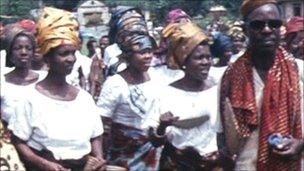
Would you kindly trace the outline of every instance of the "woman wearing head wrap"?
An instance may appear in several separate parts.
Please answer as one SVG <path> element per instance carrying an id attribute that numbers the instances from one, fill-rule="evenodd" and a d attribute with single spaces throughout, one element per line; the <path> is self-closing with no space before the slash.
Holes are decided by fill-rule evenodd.
<path id="1" fill-rule="evenodd" d="M 143 32 L 141 23 L 136 23 L 139 29 L 131 32 L 127 26 L 129 24 L 122 24 L 124 29 L 120 30 L 117 39 L 118 45 L 122 51 L 121 57 L 127 64 L 127 68 L 115 75 L 108 78 L 105 82 L 101 91 L 97 104 L 100 108 L 102 116 L 106 119 L 112 121 L 111 128 L 110 146 L 108 150 L 108 162 L 111 164 L 121 166 L 131 170 L 158 170 L 160 157 L 162 148 L 162 143 L 163 137 L 152 132 L 153 128 L 157 128 L 159 117 L 159 102 L 157 92 L 152 90 L 157 90 L 158 85 L 153 81 L 148 72 L 153 55 L 152 51 L 154 47 L 153 40 L 146 34 L 147 30 Z"/>
<path id="2" fill-rule="evenodd" d="M 7 59 L 15 66 L 13 70 L 1 76 L 1 98 L 3 99 L 3 103 L 2 107 L 4 112 L 2 117 L 7 123 L 13 112 L 13 109 L 17 102 L 20 98 L 27 88 L 32 87 L 33 83 L 37 82 L 37 81 L 42 79 L 42 76 L 35 72 L 30 69 L 30 65 L 34 55 L 36 44 L 34 37 L 32 34 L 26 31 L 17 24 L 11 24 L 6 26 L 4 31 L 5 37 L 5 47 L 7 55 Z"/>
<path id="3" fill-rule="evenodd" d="M 170 84 L 164 89 L 161 100 L 164 102 L 164 111 L 171 111 L 161 117 L 170 117 L 176 116 L 180 119 L 167 128 L 166 132 L 169 142 L 165 147 L 164 154 L 172 160 L 179 170 L 211 170 L 218 165 L 216 136 L 217 118 L 217 99 L 216 93 L 217 89 L 214 82 L 207 76 L 212 63 L 212 59 L 207 37 L 199 27 L 190 22 L 189 23 L 173 24 L 166 27 L 163 32 L 165 37 L 170 40 L 169 53 L 169 67 L 176 69 L 181 69 L 185 73 L 184 77 Z M 188 120 L 187 124 L 184 123 Z"/>
<path id="4" fill-rule="evenodd" d="M 100 136 L 103 132 L 102 123 L 92 97 L 86 92 L 71 85 L 66 82 L 66 77 L 72 70 L 75 59 L 74 53 L 79 45 L 78 34 L 78 23 L 73 17 L 72 13 L 58 9 L 46 7 L 38 23 L 38 43 L 41 53 L 49 66 L 49 72 L 45 79 L 37 83 L 34 89 L 28 90 L 28 96 L 21 101 L 15 109 L 16 113 L 9 124 L 8 128 L 13 132 L 13 141 L 25 165 L 28 170 L 66 170 L 83 169 L 86 163 L 94 170 L 98 169 L 104 165 L 104 160 L 102 155 L 101 140 Z"/>
<path id="5" fill-rule="evenodd" d="M 155 51 L 155 57 L 152 62 L 154 67 L 153 68 L 158 76 L 159 81 L 164 85 L 168 85 L 168 84 L 181 78 L 182 78 L 184 73 L 180 70 L 176 69 L 170 69 L 168 66 L 168 57 L 167 59 L 168 48 L 170 44 L 170 40 L 164 37 L 162 32 L 162 34 L 161 41 L 159 47 Z M 168 12 L 168 13 L 166 17 L 166 25 L 168 25 L 174 23 L 183 23 L 190 22 L 191 18 L 187 13 L 180 9 L 175 9 Z"/>
<path id="6" fill-rule="evenodd" d="M 211 67 L 210 72 L 210 76 L 214 78 L 218 83 L 224 72 L 227 68 L 229 64 L 229 61 L 232 55 L 233 45 L 233 44 L 230 37 L 222 33 L 219 33 L 215 35 L 214 39 L 214 43 L 210 46 L 211 52 L 213 57 L 216 57 L 213 59 L 218 59 L 218 62 L 217 62 Z"/>

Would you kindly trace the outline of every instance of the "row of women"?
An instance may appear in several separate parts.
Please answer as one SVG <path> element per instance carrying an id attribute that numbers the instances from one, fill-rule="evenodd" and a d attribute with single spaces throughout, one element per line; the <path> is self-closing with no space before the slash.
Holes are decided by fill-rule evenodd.
<path id="1" fill-rule="evenodd" d="M 0 86 L 15 90 L 2 92 L 1 116 L 11 135 L 11 140 L 23 164 L 9 169 L 18 170 L 48 170 L 56 171 L 75 170 L 99 170 L 110 169 L 109 165 L 119 166 L 127 170 L 157 170 L 161 169 L 180 170 L 218 170 L 229 167 L 233 159 L 222 155 L 218 147 L 217 134 L 221 129 L 218 113 L 217 83 L 209 75 L 212 60 L 208 36 L 195 24 L 185 18 L 167 25 L 162 32 L 163 36 L 167 40 L 168 50 L 165 61 L 168 67 L 182 71 L 183 76 L 166 85 L 158 81 L 159 77 L 150 67 L 156 44 L 149 34 L 143 15 L 138 8 L 122 8 L 114 14 L 113 24 L 115 29 L 115 41 L 122 52 L 119 58 L 127 64 L 127 68 L 106 79 L 96 103 L 88 92 L 67 83 L 66 76 L 71 73 L 76 60 L 75 52 L 79 47 L 78 23 L 70 12 L 48 7 L 45 7 L 37 25 L 37 44 L 41 53 L 49 68 L 47 75 L 43 78 L 38 74 L 30 70 L 28 66 L 36 48 L 35 38 L 25 30 L 16 26 L 10 29 L 12 37 L 4 37 L 9 40 L 6 48 L 7 54 L 15 65 L 14 70 L 4 75 Z M 105 140 L 102 144 L 103 133 Z M 110 130 L 106 129 L 108 125 Z"/>

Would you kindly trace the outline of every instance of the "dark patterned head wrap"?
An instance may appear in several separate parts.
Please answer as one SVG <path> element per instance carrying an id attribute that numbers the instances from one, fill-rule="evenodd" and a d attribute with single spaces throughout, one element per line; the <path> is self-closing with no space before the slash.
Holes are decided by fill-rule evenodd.
<path id="1" fill-rule="evenodd" d="M 140 9 L 135 7 L 129 6 L 118 6 L 114 11 L 112 14 L 109 24 L 110 24 L 110 28 L 109 35 L 110 43 L 114 43 L 116 42 L 117 34 L 119 28 L 116 28 L 120 25 L 121 25 L 123 20 L 128 19 L 123 15 L 128 14 L 125 16 L 129 16 L 133 14 L 134 14 L 134 18 L 138 18 L 139 15 L 141 19 L 142 17 L 143 19 L 143 15 Z M 138 17 L 135 17 L 136 16 Z"/>

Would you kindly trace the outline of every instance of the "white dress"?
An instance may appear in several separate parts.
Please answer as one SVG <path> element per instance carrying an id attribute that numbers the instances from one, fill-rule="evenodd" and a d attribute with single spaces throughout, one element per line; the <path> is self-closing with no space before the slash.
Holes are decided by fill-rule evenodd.
<path id="1" fill-rule="evenodd" d="M 31 89 L 28 93 L 30 95 L 19 101 L 18 105 L 16 108 L 16 114 L 10 120 L 8 128 L 18 137 L 23 140 L 26 141 L 29 146 L 39 151 L 43 149 L 51 151 L 57 160 L 64 159 L 79 159 L 91 152 L 91 148 L 90 139 L 98 136 L 103 133 L 103 127 L 99 112 L 90 94 L 81 89 L 75 99 L 71 101 L 63 101 L 50 98 L 42 94 L 35 89 Z"/>
<path id="2" fill-rule="evenodd" d="M 183 149 L 188 146 L 194 147 L 201 155 L 217 151 L 216 135 L 216 131 L 218 126 L 217 111 L 217 87 L 215 86 L 206 90 L 198 92 L 192 92 L 179 89 L 171 86 L 167 86 L 164 90 L 162 94 L 162 112 L 170 111 L 174 116 L 178 116 L 180 120 L 194 118 L 199 117 L 204 115 L 208 115 L 210 119 L 201 125 L 193 128 L 188 129 L 178 128 L 174 126 L 169 126 L 166 131 L 167 136 L 172 145 L 179 149 Z"/>
<path id="3" fill-rule="evenodd" d="M 99 107 L 101 116 L 106 117 L 112 118 L 113 122 L 119 123 L 124 125 L 129 126 L 143 130 L 147 129 L 150 126 L 155 127 L 158 125 L 160 110 L 160 106 L 158 98 L 158 85 L 152 81 L 148 81 L 141 84 L 135 85 L 128 85 L 128 84 L 121 75 L 117 74 L 116 75 L 108 77 L 104 84 L 97 102 L 97 106 Z"/>
<path id="4" fill-rule="evenodd" d="M 17 104 L 19 100 L 25 96 L 27 91 L 34 88 L 35 84 L 40 81 L 46 77 L 47 73 L 46 71 L 37 71 L 39 72 L 34 71 L 39 74 L 39 77 L 37 81 L 28 85 L 18 85 L 10 83 L 5 81 L 5 76 L 3 75 L 1 75 L 1 98 L 2 102 L 1 107 L 3 114 L 2 112 L 2 116 L 1 116 L 4 121 L 9 122 L 10 117 L 14 114 L 14 109 Z"/>

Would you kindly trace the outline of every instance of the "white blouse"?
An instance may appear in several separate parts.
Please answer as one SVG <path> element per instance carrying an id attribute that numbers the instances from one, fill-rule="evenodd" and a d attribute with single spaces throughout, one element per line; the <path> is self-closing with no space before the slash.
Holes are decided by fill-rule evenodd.
<path id="1" fill-rule="evenodd" d="M 18 85 L 10 83 L 5 81 L 5 76 L 3 75 L 1 75 L 1 98 L 2 102 L 1 107 L 3 113 L 2 114 L 2 119 L 8 123 L 10 118 L 14 113 L 15 107 L 20 99 L 21 99 L 26 95 L 29 90 L 34 88 L 35 83 L 40 81 L 46 77 L 47 73 L 46 71 L 37 71 L 39 72 L 34 71 L 39 74 L 39 76 L 38 80 L 34 83 L 27 85 Z"/>
<path id="2" fill-rule="evenodd" d="M 107 78 L 104 84 L 99 98 L 97 102 L 100 112 L 103 117 L 107 117 L 112 118 L 113 122 L 120 123 L 124 125 L 129 126 L 143 130 L 149 127 L 155 127 L 158 125 L 160 110 L 158 97 L 158 85 L 152 81 L 148 81 L 141 84 L 135 85 L 129 85 L 124 79 L 121 75 L 117 74 Z"/>
<path id="3" fill-rule="evenodd" d="M 80 90 L 76 98 L 71 101 L 61 101 L 50 98 L 42 94 L 35 89 L 31 89 L 28 93 L 30 95 L 19 101 L 18 105 L 16 108 L 16 115 L 10 119 L 8 128 L 18 137 L 23 140 L 26 141 L 29 146 L 37 150 L 47 149 L 52 152 L 54 156 L 57 160 L 62 159 L 78 159 L 91 152 L 91 148 L 90 139 L 98 136 L 103 133 L 103 125 L 97 108 L 91 96 L 83 90 Z"/>
<path id="4" fill-rule="evenodd" d="M 212 152 L 217 151 L 216 132 L 219 122 L 217 116 L 217 87 L 215 86 L 209 89 L 203 91 L 197 92 L 193 92 L 181 90 L 171 86 L 167 86 L 164 90 L 162 95 L 162 112 L 169 111 L 175 116 L 179 116 L 179 120 L 194 118 L 199 117 L 204 115 L 208 115 L 210 119 L 201 125 L 193 128 L 188 129 L 178 128 L 174 126 L 169 126 L 166 131 L 169 140 L 177 149 L 182 149 L 188 146 L 194 147 L 198 152 L 202 155 Z"/>

